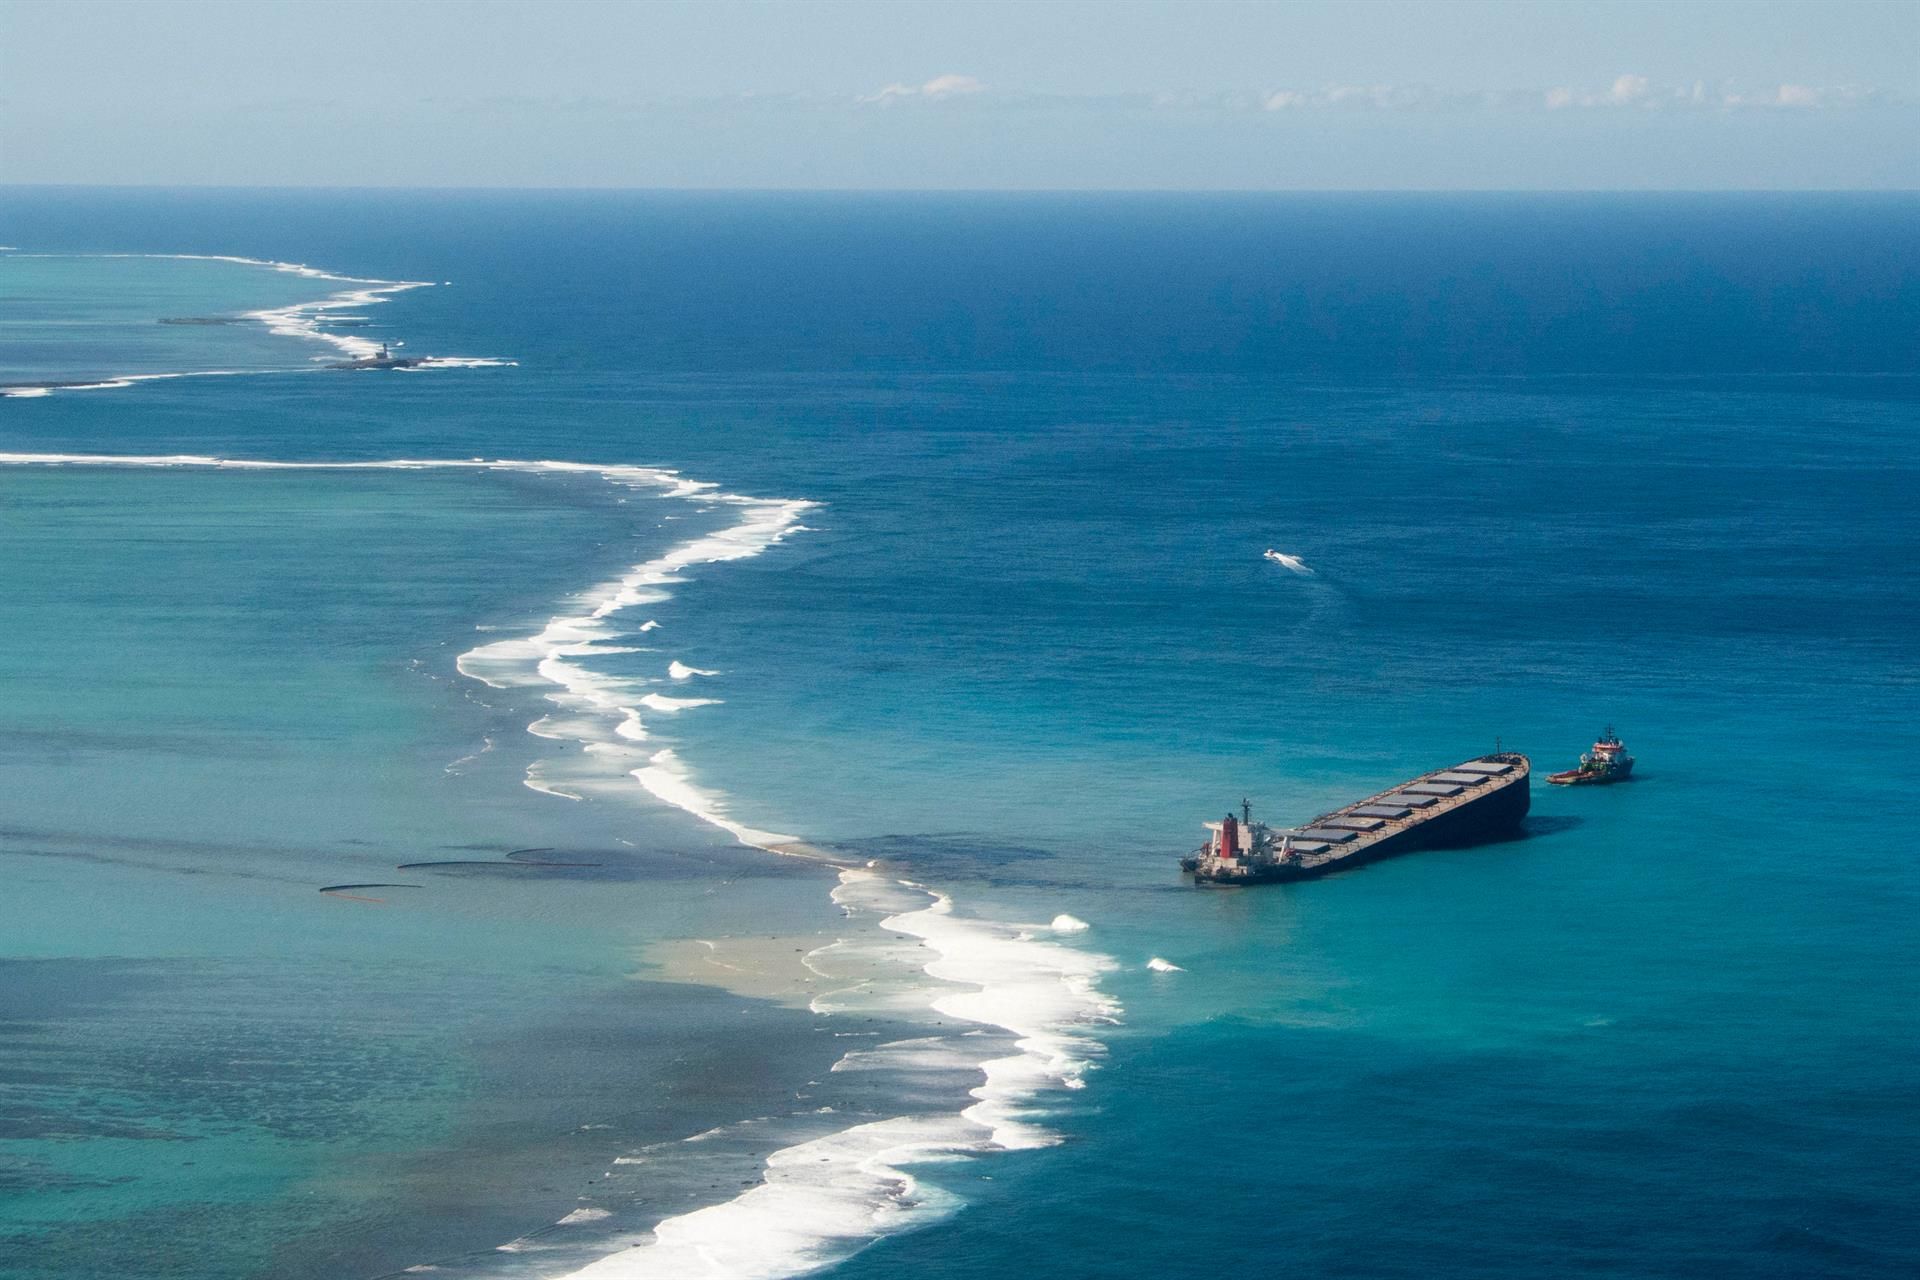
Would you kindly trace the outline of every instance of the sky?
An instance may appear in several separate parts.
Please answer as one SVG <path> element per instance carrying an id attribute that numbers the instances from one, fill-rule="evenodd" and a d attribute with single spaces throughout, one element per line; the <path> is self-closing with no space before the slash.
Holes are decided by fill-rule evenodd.
<path id="1" fill-rule="evenodd" d="M 963 0 L 652 0 L 0 0 L 0 182 L 68 184 L 893 189 L 1911 189 L 1920 187 L 1920 0 L 1631 0 L 1277 1 Z"/>

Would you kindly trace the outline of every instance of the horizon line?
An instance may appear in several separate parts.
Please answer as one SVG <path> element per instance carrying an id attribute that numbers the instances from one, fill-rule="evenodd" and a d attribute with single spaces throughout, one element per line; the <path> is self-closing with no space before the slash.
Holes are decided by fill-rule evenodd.
<path id="1" fill-rule="evenodd" d="M 1501 196 L 1804 195 L 1920 195 L 1920 186 L 1833 187 L 1738 186 L 1712 187 L 1390 187 L 1121 187 L 804 186 L 649 185 L 635 184 L 543 184 L 263 183 L 179 182 L 161 183 L 0 181 L 0 191 L 62 190 L 139 191 L 512 193 L 546 194 L 567 193 L 694 195 L 702 194 L 915 196 L 930 195 L 1300 196 L 1371 195 Z"/>

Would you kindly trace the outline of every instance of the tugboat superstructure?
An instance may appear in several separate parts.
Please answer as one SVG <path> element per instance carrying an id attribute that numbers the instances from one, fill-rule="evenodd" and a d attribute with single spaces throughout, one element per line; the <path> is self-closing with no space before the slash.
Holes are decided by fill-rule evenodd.
<path id="1" fill-rule="evenodd" d="M 1549 775 L 1547 780 L 1553 785 L 1605 785 L 1626 780 L 1631 776 L 1635 760 L 1626 750 L 1613 727 L 1609 725 L 1590 750 L 1582 755 L 1577 768 Z"/>

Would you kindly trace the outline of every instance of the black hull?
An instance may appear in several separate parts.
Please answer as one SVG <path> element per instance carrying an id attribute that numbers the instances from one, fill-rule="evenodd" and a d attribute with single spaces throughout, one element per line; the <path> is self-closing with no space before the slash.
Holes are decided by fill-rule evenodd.
<path id="1" fill-rule="evenodd" d="M 1403 854 L 1422 850 L 1467 847 L 1515 838 L 1530 809 L 1530 771 L 1523 757 L 1499 757 L 1520 762 L 1518 777 L 1497 779 L 1485 784 L 1486 789 L 1430 816 L 1417 816 L 1404 827 L 1312 864 L 1280 863 L 1253 867 L 1238 875 L 1211 875 L 1198 859 L 1183 864 L 1183 870 L 1192 870 L 1196 883 L 1228 886 L 1310 880 Z"/>

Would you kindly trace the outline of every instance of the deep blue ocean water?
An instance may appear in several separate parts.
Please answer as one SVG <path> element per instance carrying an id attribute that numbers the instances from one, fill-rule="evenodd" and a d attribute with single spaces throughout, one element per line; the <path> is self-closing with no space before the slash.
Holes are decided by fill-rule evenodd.
<path id="1" fill-rule="evenodd" d="M 826 1071 L 847 1018 L 647 979 L 658 939 L 834 933 L 829 874 L 755 850 L 655 800 L 624 774 L 662 745 L 728 816 L 951 893 L 957 911 L 1108 962 L 1084 1085 L 1031 1096 L 1057 1145 L 917 1167 L 921 1229 L 786 1257 L 847 1275 L 1908 1276 L 1920 1264 L 1914 840 L 1903 820 L 1917 747 L 1920 202 L 1909 196 L 1065 197 L 7 191 L 0 237 L 23 253 L 231 254 L 382 280 L 436 282 L 353 313 L 410 352 L 517 362 L 405 374 L 330 374 L 325 344 L 241 326 L 151 326 L 129 316 L 281 308 L 330 287 L 269 269 L 168 259 L 0 258 L 2 331 L 71 330 L 0 353 L 0 383 L 230 367 L 277 371 L 0 399 L 0 452 L 329 460 L 523 458 L 670 468 L 729 494 L 812 502 L 783 539 L 619 613 L 596 672 L 711 705 L 643 710 L 649 741 L 630 758 L 524 732 L 542 691 L 463 679 L 456 655 L 568 612 L 567 600 L 735 517 L 729 505 L 527 472 L 2 467 L 1 911 L 0 1272 L 90 1275 L 138 1232 L 153 1276 L 366 1275 L 460 1255 L 485 1274 L 652 1274 L 615 1233 L 751 1188 L 769 1146 L 742 1138 L 724 1177 L 637 1152 L 750 1117 L 810 1110 L 820 1083 L 859 1077 L 861 1115 L 915 1114 L 978 1078 Z M 1632 786 L 1568 793 L 1537 787 L 1528 838 L 1260 892 L 1194 892 L 1173 864 L 1241 796 L 1278 821 L 1502 744 L 1562 768 L 1610 721 L 1641 760 Z M 409 880 L 397 863 L 541 847 L 593 852 L 594 869 L 436 875 L 377 910 L 313 893 L 327 882 Z M 609 1234 L 564 1256 L 490 1251 L 581 1204 Z M 528 768 L 584 802 L 520 786 Z"/>

